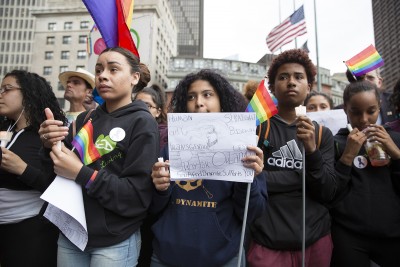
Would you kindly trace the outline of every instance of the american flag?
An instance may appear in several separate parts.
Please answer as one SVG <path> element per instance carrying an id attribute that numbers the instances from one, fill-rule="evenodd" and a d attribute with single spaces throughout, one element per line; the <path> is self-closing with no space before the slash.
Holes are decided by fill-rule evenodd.
<path id="1" fill-rule="evenodd" d="M 307 32 L 303 5 L 294 12 L 291 16 L 286 19 L 280 24 L 271 30 L 266 39 L 267 45 L 270 51 L 275 52 L 284 45 L 291 42 L 297 37 L 306 34 Z"/>

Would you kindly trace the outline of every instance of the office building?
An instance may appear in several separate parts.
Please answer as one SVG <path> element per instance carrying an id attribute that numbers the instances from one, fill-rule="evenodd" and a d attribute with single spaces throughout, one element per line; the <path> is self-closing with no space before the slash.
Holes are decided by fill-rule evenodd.
<path id="1" fill-rule="evenodd" d="M 178 27 L 178 56 L 183 56 L 196 57 L 203 58 L 203 36 L 204 14 L 204 0 L 168 0 L 174 17 Z"/>
<path id="2" fill-rule="evenodd" d="M 372 0 L 373 22 L 374 26 L 375 42 L 376 48 L 382 57 L 385 63 L 383 67 L 380 67 L 381 75 L 384 79 L 384 85 L 386 89 L 393 89 L 396 81 L 400 79 L 400 51 L 399 47 L 400 39 L 400 24 L 398 20 L 400 16 L 400 1 L 396 0 Z"/>
<path id="3" fill-rule="evenodd" d="M 34 42 L 34 36 L 35 20 L 31 13 L 31 8 L 44 6 L 46 0 L 2 0 L 0 3 L 0 75 L 2 77 L 8 72 L 14 69 L 30 70 L 32 62 L 32 50 Z"/>

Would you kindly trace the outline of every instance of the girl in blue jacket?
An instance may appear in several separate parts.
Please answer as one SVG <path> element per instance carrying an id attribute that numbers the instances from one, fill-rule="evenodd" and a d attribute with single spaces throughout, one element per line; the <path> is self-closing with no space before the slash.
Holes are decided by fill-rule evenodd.
<path id="1" fill-rule="evenodd" d="M 171 182 L 166 162 L 156 162 L 153 167 L 152 176 L 156 191 L 153 196 L 152 211 L 158 214 L 158 219 L 152 228 L 155 237 L 153 243 L 152 267 L 171 266 L 206 266 L 210 267 L 237 266 L 242 222 L 244 211 L 247 184 L 224 181 L 204 180 L 196 180 Z M 203 70 L 194 74 L 190 74 L 183 78 L 176 88 L 170 104 L 170 110 L 177 113 L 224 112 L 236 112 L 245 111 L 246 105 L 243 96 L 232 87 L 225 78 L 211 70 Z M 264 210 L 267 198 L 264 177 L 261 173 L 263 168 L 263 153 L 261 149 L 249 146 L 249 150 L 255 152 L 255 155 L 243 158 L 243 166 L 251 168 L 255 171 L 255 178 L 251 186 L 248 220 L 250 221 Z"/>

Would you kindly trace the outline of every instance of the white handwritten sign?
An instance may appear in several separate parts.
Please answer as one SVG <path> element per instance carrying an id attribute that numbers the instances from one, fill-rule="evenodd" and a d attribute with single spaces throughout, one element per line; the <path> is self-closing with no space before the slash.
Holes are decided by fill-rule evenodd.
<path id="1" fill-rule="evenodd" d="M 57 175 L 55 179 L 41 196 L 41 198 L 49 203 L 44 215 L 47 219 L 57 226 L 66 237 L 74 244 L 83 251 L 87 245 L 88 239 L 88 234 L 81 187 L 74 181 Z"/>
<path id="2" fill-rule="evenodd" d="M 310 119 L 317 122 L 330 129 L 333 135 L 334 135 L 338 132 L 340 128 L 345 128 L 347 124 L 347 117 L 343 109 L 340 109 L 336 110 L 332 110 L 313 112 L 308 112 L 307 115 Z"/>
<path id="3" fill-rule="evenodd" d="M 209 179 L 242 182 L 253 182 L 254 171 L 243 166 L 242 158 L 253 153 L 247 150 L 248 145 L 256 146 L 256 130 L 255 123 L 256 117 L 255 113 L 244 112 L 242 113 L 168 113 L 168 136 L 169 150 L 170 170 L 171 180 Z"/>

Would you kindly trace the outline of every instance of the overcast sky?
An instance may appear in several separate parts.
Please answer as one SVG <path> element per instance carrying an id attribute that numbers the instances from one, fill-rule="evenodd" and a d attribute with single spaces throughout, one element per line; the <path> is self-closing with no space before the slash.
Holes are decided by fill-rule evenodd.
<path id="1" fill-rule="evenodd" d="M 270 53 L 265 40 L 269 32 L 280 23 L 279 12 L 279 1 L 281 6 L 281 22 L 294 12 L 294 0 L 205 0 L 204 50 L 204 57 L 213 58 L 224 58 L 237 55 L 239 60 L 249 62 L 257 62 L 265 53 Z M 336 72 L 344 72 L 346 68 L 342 62 L 350 58 L 371 44 L 375 44 L 374 38 L 371 0 L 316 0 L 319 59 L 320 67 L 329 68 L 332 74 Z M 296 9 L 304 4 L 307 34 L 296 39 L 299 48 L 307 39 L 311 58 L 316 65 L 316 45 L 314 17 L 314 0 L 295 0 Z M 283 50 L 295 48 L 294 41 L 283 47 Z"/>

